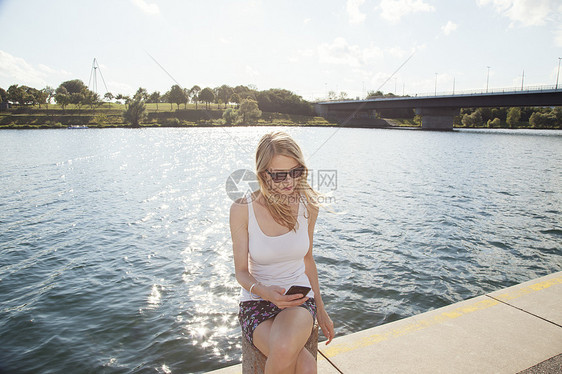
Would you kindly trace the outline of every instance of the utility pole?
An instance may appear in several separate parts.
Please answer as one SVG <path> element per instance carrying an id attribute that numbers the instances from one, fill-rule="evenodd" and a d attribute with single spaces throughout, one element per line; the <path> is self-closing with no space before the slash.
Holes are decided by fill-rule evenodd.
<path id="1" fill-rule="evenodd" d="M 454 76 L 453 83 L 453 91 L 452 93 L 454 96 L 455 92 L 455 80 L 456 80 Z"/>
<path id="2" fill-rule="evenodd" d="M 523 91 L 524 83 L 524 69 L 522 73 L 522 78 L 521 91 Z"/>
<path id="3" fill-rule="evenodd" d="M 437 79 L 438 73 L 435 73 L 435 96 L 437 96 Z"/>
<path id="4" fill-rule="evenodd" d="M 487 66 L 487 80 L 486 89 L 486 93 L 488 93 L 489 79 L 490 66 Z"/>
<path id="5" fill-rule="evenodd" d="M 558 57 L 558 72 L 556 74 L 556 89 L 558 89 L 558 77 L 560 74 L 560 60 L 562 60 L 562 57 Z"/>

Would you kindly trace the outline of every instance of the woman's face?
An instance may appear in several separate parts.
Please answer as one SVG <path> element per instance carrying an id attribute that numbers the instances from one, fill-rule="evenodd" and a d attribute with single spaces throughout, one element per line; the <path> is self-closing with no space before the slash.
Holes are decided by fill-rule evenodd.
<path id="1" fill-rule="evenodd" d="M 275 155 L 273 158 L 265 174 L 266 181 L 271 190 L 276 193 L 287 195 L 293 194 L 299 178 L 292 178 L 290 173 L 286 174 L 286 179 L 282 181 L 276 182 L 274 181 L 269 173 L 283 172 L 287 172 L 293 169 L 301 166 L 294 158 L 282 155 Z"/>

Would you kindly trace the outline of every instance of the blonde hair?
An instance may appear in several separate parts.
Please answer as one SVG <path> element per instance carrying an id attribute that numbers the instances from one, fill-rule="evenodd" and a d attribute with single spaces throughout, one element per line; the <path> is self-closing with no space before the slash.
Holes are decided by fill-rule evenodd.
<path id="1" fill-rule="evenodd" d="M 303 175 L 296 180 L 295 190 L 299 195 L 299 200 L 305 199 L 307 207 L 309 205 L 316 209 L 319 207 L 318 200 L 319 194 L 311 188 L 307 180 L 308 172 L 302 152 L 297 143 L 285 132 L 278 131 L 266 134 L 262 137 L 258 144 L 256 152 L 256 172 L 260 187 L 260 191 L 265 201 L 265 205 L 271 215 L 276 222 L 294 231 L 298 228 L 297 218 L 292 213 L 290 206 L 280 199 L 281 196 L 274 194 L 268 186 L 266 171 L 270 165 L 274 156 L 281 155 L 295 159 L 304 170 Z"/>

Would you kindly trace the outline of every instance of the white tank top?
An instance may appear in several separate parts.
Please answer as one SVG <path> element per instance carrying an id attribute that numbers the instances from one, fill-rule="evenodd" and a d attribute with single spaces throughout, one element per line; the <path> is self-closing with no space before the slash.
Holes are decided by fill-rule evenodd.
<path id="1" fill-rule="evenodd" d="M 304 257 L 307 253 L 309 248 L 308 220 L 305 216 L 306 207 L 303 202 L 299 202 L 298 215 L 298 226 L 296 232 L 292 230 L 287 233 L 277 236 L 268 236 L 263 233 L 257 221 L 251 200 L 248 198 L 248 228 L 249 244 L 248 265 L 250 274 L 261 283 L 268 286 L 274 285 L 279 286 L 287 290 L 293 285 L 306 286 L 310 287 L 310 282 L 305 272 Z M 261 299 L 256 295 L 254 299 L 247 290 L 241 287 L 240 302 Z M 306 295 L 311 298 L 315 295 L 312 290 Z"/>

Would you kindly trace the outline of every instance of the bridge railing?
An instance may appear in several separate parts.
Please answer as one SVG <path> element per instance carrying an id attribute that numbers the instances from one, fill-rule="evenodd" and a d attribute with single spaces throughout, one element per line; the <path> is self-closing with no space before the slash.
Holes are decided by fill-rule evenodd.
<path id="1" fill-rule="evenodd" d="M 539 86 L 524 86 L 523 88 L 519 87 L 479 89 L 475 90 L 448 91 L 444 91 L 428 93 L 420 93 L 409 96 L 420 97 L 443 96 L 472 95 L 493 94 L 519 93 L 543 91 L 556 91 L 556 85 L 541 85 Z M 562 90 L 562 85 L 558 85 L 558 90 Z"/>
<path id="2" fill-rule="evenodd" d="M 562 84 L 559 84 L 557 88 L 556 85 L 523 86 L 523 88 L 519 87 L 479 89 L 474 90 L 448 91 L 443 91 L 427 93 L 408 94 L 406 97 L 424 97 L 447 96 L 462 96 L 490 94 L 503 94 L 510 93 L 508 94 L 530 92 L 553 91 L 562 91 Z M 346 100 L 337 99 L 333 100 L 320 100 L 317 102 L 329 102 L 352 101 L 356 101 L 350 98 Z M 387 96 L 379 98 L 389 99 L 404 97 L 405 96 Z"/>

